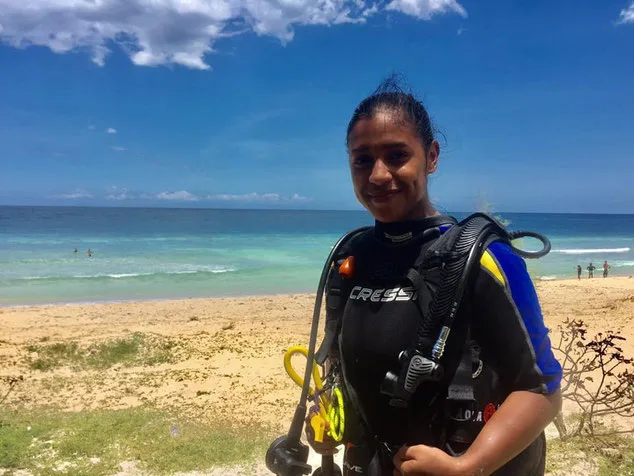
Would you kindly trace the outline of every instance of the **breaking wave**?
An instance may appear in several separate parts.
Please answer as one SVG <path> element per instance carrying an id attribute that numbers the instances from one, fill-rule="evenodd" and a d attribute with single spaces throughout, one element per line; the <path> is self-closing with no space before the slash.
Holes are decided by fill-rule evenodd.
<path id="1" fill-rule="evenodd" d="M 586 254 L 609 253 L 626 253 L 630 251 L 630 247 L 624 247 L 620 248 L 599 248 L 577 249 L 556 249 L 552 250 L 553 253 L 572 254 Z"/>
<path id="2" fill-rule="evenodd" d="M 234 272 L 238 269 L 230 268 L 199 268 L 201 269 L 185 270 L 148 272 L 130 273 L 108 273 L 88 275 L 66 275 L 29 276 L 18 278 L 12 278 L 18 281 L 23 280 L 29 281 L 50 280 L 69 280 L 112 279 L 125 279 L 143 277 L 181 275 L 206 274 L 216 274 Z"/>

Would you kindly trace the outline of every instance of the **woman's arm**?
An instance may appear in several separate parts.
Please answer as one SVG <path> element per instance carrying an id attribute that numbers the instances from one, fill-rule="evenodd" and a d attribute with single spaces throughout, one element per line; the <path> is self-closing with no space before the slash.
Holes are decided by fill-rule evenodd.
<path id="1" fill-rule="evenodd" d="M 509 388 L 510 394 L 488 422 L 465 454 L 463 460 L 472 474 L 489 474 L 505 464 L 529 446 L 555 417 L 561 408 L 561 395 L 559 389 L 561 367 L 554 357 L 538 298 L 524 262 L 504 244 L 493 244 L 488 251 L 492 260 L 488 268 L 482 268 L 476 288 L 475 299 L 479 324 L 489 338 L 488 345 L 497 357 L 501 379 Z"/>
<path id="2" fill-rule="evenodd" d="M 469 475 L 488 475 L 495 471 L 512 459 L 532 443 L 555 417 L 561 408 L 561 396 L 559 391 L 549 395 L 538 394 L 527 391 L 517 391 L 510 394 L 504 402 L 484 427 L 476 439 L 464 455 L 458 458 L 462 460 L 457 464 L 462 470 L 462 474 Z"/>
<path id="3" fill-rule="evenodd" d="M 554 357 L 535 290 L 523 260 L 513 253 L 508 246 L 495 243 L 489 249 L 489 254 L 480 271 L 474 288 L 472 329 L 482 340 L 482 346 L 488 349 L 488 356 L 498 371 L 502 383 L 508 389 L 509 395 L 481 431 L 464 455 L 454 458 L 438 449 L 419 445 L 401 449 L 393 460 L 397 470 L 406 475 L 470 475 L 487 475 L 503 466 L 530 445 L 557 414 L 561 405 L 560 391 L 561 367 Z"/>
<path id="4" fill-rule="evenodd" d="M 518 391 L 511 394 L 487 423 L 465 454 L 458 457 L 453 457 L 437 448 L 421 445 L 402 447 L 394 458 L 394 476 L 484 476 L 489 475 L 503 466 L 530 445 L 557 414 L 561 405 L 561 397 L 559 391 L 549 395 L 538 394 L 527 391 Z"/>

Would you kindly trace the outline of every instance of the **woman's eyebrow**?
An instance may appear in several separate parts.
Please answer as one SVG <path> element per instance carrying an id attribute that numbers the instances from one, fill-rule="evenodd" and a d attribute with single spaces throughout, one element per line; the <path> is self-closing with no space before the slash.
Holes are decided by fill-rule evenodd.
<path id="1" fill-rule="evenodd" d="M 391 142 L 387 143 L 383 143 L 379 144 L 373 147 L 366 145 L 362 145 L 351 150 L 352 153 L 361 153 L 366 152 L 372 148 L 393 149 L 404 149 L 409 148 L 408 144 L 404 142 Z"/>
<path id="2" fill-rule="evenodd" d="M 398 149 L 402 149 L 409 148 L 408 144 L 404 142 L 394 142 L 390 143 L 382 144 L 381 146 L 385 148 Z"/>
<path id="3" fill-rule="evenodd" d="M 360 153 L 367 152 L 370 148 L 369 146 L 365 145 L 361 145 L 361 146 L 354 148 L 350 151 L 353 153 Z"/>

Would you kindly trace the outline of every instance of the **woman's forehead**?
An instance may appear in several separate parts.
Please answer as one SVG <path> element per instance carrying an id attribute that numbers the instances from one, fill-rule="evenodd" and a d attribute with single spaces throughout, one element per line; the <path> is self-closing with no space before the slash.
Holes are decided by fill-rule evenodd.
<path id="1" fill-rule="evenodd" d="M 380 111 L 370 117 L 360 119 L 351 130 L 349 138 L 349 146 L 351 150 L 383 144 L 394 143 L 401 143 L 420 142 L 412 125 L 399 112 Z"/>

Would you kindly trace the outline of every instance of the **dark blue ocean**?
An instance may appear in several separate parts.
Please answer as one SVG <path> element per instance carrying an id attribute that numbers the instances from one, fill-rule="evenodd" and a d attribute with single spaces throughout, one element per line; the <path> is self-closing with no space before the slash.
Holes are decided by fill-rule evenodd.
<path id="1" fill-rule="evenodd" d="M 0 306 L 52 303 L 185 298 L 269 294 L 315 291 L 323 263 L 336 240 L 346 231 L 374 222 L 367 213 L 352 211 L 314 211 L 61 207 L 0 207 Z M 634 215 L 530 214 L 499 213 L 512 230 L 529 229 L 546 234 L 552 241 L 553 251 L 540 261 L 529 261 L 529 269 L 534 280 L 576 277 L 575 266 L 580 263 L 584 268 L 592 261 L 599 268 L 606 258 L 612 266 L 611 275 L 634 275 Z M 466 213 L 454 213 L 457 219 L 464 217 Z"/>

